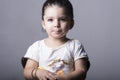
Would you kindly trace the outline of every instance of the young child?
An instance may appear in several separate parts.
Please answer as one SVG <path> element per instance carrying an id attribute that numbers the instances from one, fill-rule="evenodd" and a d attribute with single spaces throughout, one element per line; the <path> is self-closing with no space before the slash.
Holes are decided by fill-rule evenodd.
<path id="1" fill-rule="evenodd" d="M 79 41 L 79 40 L 74 39 L 70 39 L 66 37 L 68 31 L 72 29 L 74 24 L 73 13 L 73 8 L 69 0 L 46 0 L 46 1 L 43 6 L 42 11 L 42 26 L 48 35 L 48 37 L 42 40 L 37 41 L 30 46 L 27 51 L 27 52 L 24 57 L 27 58 L 28 58 L 26 65 L 24 69 L 24 75 L 27 80 L 84 80 L 87 73 L 87 67 L 88 57 L 85 51 L 83 46 Z"/>

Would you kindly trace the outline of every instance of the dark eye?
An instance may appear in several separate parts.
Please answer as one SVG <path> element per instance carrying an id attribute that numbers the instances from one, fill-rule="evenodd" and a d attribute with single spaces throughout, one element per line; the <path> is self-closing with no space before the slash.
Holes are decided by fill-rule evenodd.
<path id="1" fill-rule="evenodd" d="M 49 22 L 53 21 L 53 19 L 49 19 L 46 21 L 51 21 Z"/>
<path id="2" fill-rule="evenodd" d="M 60 21 L 66 21 L 66 18 L 60 18 Z"/>
<path id="3" fill-rule="evenodd" d="M 64 21 L 67 19 L 63 18 L 60 20 Z"/>

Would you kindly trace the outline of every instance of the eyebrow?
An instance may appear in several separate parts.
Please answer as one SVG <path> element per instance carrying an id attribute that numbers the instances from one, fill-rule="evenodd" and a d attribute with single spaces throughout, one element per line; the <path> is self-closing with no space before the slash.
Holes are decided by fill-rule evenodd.
<path id="1" fill-rule="evenodd" d="M 62 16 L 58 18 L 65 18 L 69 19 L 71 17 L 66 16 Z M 51 18 L 55 18 L 53 17 L 44 17 L 48 19 Z"/>

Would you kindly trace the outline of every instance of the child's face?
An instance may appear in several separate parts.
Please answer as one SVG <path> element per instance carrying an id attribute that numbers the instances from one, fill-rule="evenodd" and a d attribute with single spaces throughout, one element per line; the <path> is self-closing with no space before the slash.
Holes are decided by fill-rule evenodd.
<path id="1" fill-rule="evenodd" d="M 62 7 L 55 5 L 51 6 L 50 6 L 45 9 L 45 12 L 42 23 L 43 28 L 45 29 L 49 37 L 56 38 L 61 38 L 66 37 L 67 32 L 71 29 L 73 25 L 73 21 L 69 18 L 65 12 L 65 9 Z"/>

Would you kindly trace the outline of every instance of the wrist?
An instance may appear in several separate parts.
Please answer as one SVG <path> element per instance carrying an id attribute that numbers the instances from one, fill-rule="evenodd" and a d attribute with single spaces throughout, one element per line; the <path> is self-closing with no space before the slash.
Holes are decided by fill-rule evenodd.
<path id="1" fill-rule="evenodd" d="M 37 72 L 38 68 L 35 68 L 33 69 L 31 74 L 33 79 L 38 80 L 37 76 Z"/>
<path id="2" fill-rule="evenodd" d="M 67 76 L 65 74 L 63 75 L 57 75 L 57 79 L 60 80 L 69 80 Z"/>

